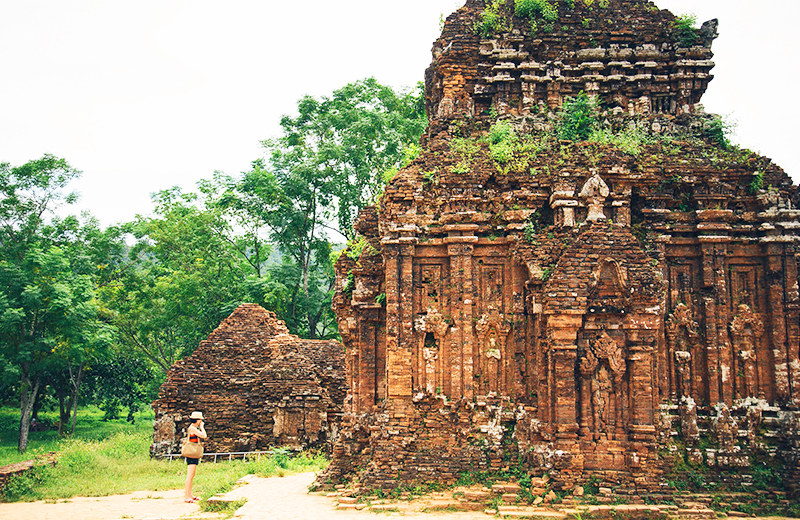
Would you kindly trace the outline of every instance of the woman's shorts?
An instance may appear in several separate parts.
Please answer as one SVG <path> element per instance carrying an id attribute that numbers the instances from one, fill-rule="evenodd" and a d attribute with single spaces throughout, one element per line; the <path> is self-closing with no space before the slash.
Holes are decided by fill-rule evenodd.
<path id="1" fill-rule="evenodd" d="M 187 466 L 188 465 L 198 465 L 199 463 L 199 459 L 197 458 L 190 458 L 186 457 Z"/>

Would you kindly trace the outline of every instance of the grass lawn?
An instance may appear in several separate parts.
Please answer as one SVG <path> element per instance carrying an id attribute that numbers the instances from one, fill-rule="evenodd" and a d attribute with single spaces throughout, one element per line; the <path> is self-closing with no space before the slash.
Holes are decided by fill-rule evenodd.
<path id="1" fill-rule="evenodd" d="M 101 410 L 90 407 L 79 411 L 74 438 L 57 439 L 56 432 L 32 432 L 28 452 L 23 456 L 16 452 L 18 430 L 13 421 L 18 421 L 19 412 L 9 408 L 0 408 L 0 465 L 26 460 L 52 451 L 59 453 L 56 466 L 40 467 L 10 481 L 0 497 L 4 501 L 56 500 L 78 496 L 101 496 L 128 493 L 139 490 L 162 490 L 183 488 L 187 466 L 182 458 L 171 462 L 149 459 L 149 448 L 152 437 L 152 410 L 136 416 L 136 425 L 131 425 L 123 420 L 103 422 Z M 305 455 L 292 459 L 279 455 L 246 462 L 238 461 L 215 463 L 200 463 L 194 483 L 194 492 L 204 498 L 229 490 L 234 482 L 246 474 L 268 476 L 305 471 L 321 471 L 328 463 L 323 456 Z"/>

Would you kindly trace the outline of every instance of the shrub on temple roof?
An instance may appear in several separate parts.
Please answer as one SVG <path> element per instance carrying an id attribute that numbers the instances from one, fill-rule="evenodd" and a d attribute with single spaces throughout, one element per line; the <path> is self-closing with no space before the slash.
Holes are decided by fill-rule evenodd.
<path id="1" fill-rule="evenodd" d="M 684 14 L 677 17 L 672 24 L 673 33 L 680 46 L 685 47 L 690 47 L 699 43 L 700 42 L 700 38 L 695 28 L 697 21 L 696 15 L 692 14 Z"/>
<path id="2" fill-rule="evenodd" d="M 482 37 L 487 38 L 494 34 L 508 31 L 512 28 L 506 15 L 502 12 L 505 2 L 504 0 L 494 0 L 487 5 L 483 12 L 481 12 L 479 20 L 475 23 L 475 29 Z"/>
<path id="3" fill-rule="evenodd" d="M 574 141 L 582 141 L 588 139 L 591 134 L 597 125 L 596 113 L 597 105 L 596 99 L 589 97 L 585 92 L 581 92 L 576 98 L 567 98 L 563 103 L 556 129 L 559 138 Z"/>
<path id="4" fill-rule="evenodd" d="M 558 19 L 558 9 L 547 0 L 515 0 L 515 12 L 517 16 L 524 17 L 534 20 L 535 18 L 540 17 L 549 22 L 552 22 Z"/>

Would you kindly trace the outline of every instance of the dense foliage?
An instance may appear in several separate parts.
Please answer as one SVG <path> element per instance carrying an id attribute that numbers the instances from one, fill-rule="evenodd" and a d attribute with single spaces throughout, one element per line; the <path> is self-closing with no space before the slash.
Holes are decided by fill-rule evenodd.
<path id="1" fill-rule="evenodd" d="M 281 135 L 264 143 L 265 157 L 253 161 L 252 168 L 236 177 L 220 173 L 199 182 L 196 193 L 173 188 L 153 194 L 153 215 L 103 230 L 90 215 L 61 217 L 77 197 L 68 191 L 69 184 L 81 174 L 65 160 L 48 155 L 20 166 L 0 163 L 0 398 L 20 407 L 18 451 L 26 451 L 30 425 L 42 409 L 58 408 L 58 433 L 74 432 L 78 404 L 96 403 L 110 420 L 124 414 L 131 422 L 138 407 L 152 399 L 169 366 L 188 354 L 242 302 L 255 302 L 276 313 L 292 332 L 306 338 L 333 338 L 339 336 L 332 311 L 334 245 L 354 238 L 353 223 L 360 209 L 376 200 L 387 181 L 413 150 L 427 122 L 422 89 L 400 93 L 369 78 L 346 86 L 321 99 L 306 96 L 298 102 L 296 114 L 281 119 Z"/>

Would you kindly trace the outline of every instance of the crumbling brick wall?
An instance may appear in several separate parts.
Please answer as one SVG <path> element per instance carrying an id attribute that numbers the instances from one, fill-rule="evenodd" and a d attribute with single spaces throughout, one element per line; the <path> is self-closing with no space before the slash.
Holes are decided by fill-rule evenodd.
<path id="1" fill-rule="evenodd" d="M 189 424 L 189 414 L 198 409 L 207 417 L 205 426 L 209 437 L 205 444 L 207 452 L 257 451 L 274 446 L 320 447 L 332 441 L 338 428 L 346 389 L 343 346 L 335 341 L 303 340 L 289 333 L 282 321 L 277 320 L 274 314 L 254 304 L 243 304 L 200 344 L 194 353 L 172 366 L 153 406 L 156 416 L 151 454 L 155 456 L 178 452 Z"/>
<path id="2" fill-rule="evenodd" d="M 391 488 L 410 480 L 453 482 L 461 472 L 500 468 L 517 460 L 532 474 L 548 473 L 555 488 L 567 489 L 594 476 L 620 487 L 655 492 L 673 472 L 692 465 L 713 467 L 719 477 L 747 484 L 747 474 L 736 469 L 757 462 L 770 464 L 791 484 L 798 457 L 794 420 L 800 396 L 800 296 L 798 292 L 798 190 L 786 173 L 768 159 L 728 145 L 714 134 L 715 121 L 698 103 L 709 82 L 716 21 L 705 24 L 690 47 L 678 41 L 672 26 L 675 16 L 644 0 L 558 3 L 559 19 L 545 32 L 512 14 L 513 1 L 505 3 L 509 31 L 483 39 L 474 28 L 486 3 L 472 0 L 447 19 L 425 79 L 429 125 L 420 156 L 391 181 L 378 207 L 363 210 L 356 229 L 371 244 L 356 262 L 343 254 L 337 265 L 337 290 L 333 303 L 347 352 L 348 397 L 342 434 L 322 483 L 354 478 L 366 486 Z M 634 133 L 639 137 L 635 147 L 600 139 L 572 142 L 553 137 L 562 103 L 584 91 L 600 102 L 597 117 L 606 134 Z M 486 135 L 499 120 L 513 128 L 520 143 L 505 160 L 498 159 Z"/>

